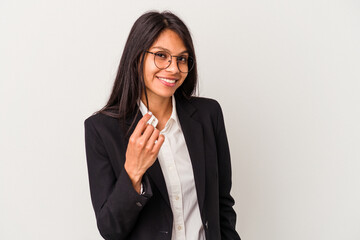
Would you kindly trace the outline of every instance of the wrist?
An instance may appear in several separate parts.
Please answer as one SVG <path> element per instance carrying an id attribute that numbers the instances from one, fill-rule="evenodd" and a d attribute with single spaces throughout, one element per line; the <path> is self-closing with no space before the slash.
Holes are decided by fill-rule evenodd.
<path id="1" fill-rule="evenodd" d="M 133 171 L 127 167 L 126 162 L 124 166 L 124 167 L 130 179 L 135 190 L 140 194 L 141 187 L 142 175 L 142 174 L 137 173 Z"/>

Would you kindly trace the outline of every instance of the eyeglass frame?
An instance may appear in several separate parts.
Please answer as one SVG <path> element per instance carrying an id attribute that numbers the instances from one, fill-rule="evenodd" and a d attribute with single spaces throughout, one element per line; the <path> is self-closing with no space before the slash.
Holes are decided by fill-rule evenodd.
<path id="1" fill-rule="evenodd" d="M 179 56 L 175 56 L 171 55 L 168 51 L 162 50 L 156 52 L 152 52 L 145 50 L 145 52 L 149 53 L 154 55 L 154 63 L 157 68 L 162 70 L 166 69 L 170 66 L 172 62 L 172 58 L 174 57 L 178 58 L 176 57 L 181 57 L 181 55 Z M 155 59 L 156 55 L 155 54 L 159 52 L 165 52 L 169 54 L 171 58 L 170 59 L 168 66 L 165 68 L 161 68 L 157 66 Z M 181 71 L 178 64 L 178 61 L 176 61 L 177 66 L 178 70 L 182 73 L 189 73 L 193 68 L 195 63 L 193 58 L 189 55 L 187 60 L 187 64 L 189 62 L 189 58 L 191 59 L 192 63 L 192 65 L 189 71 L 185 72 Z"/>

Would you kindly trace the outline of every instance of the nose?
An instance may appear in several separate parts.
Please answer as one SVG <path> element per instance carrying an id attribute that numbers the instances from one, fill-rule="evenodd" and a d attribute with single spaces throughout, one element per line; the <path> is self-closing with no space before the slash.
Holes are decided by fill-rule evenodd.
<path id="1" fill-rule="evenodd" d="M 170 72 L 175 72 L 175 73 L 179 72 L 179 70 L 177 65 L 177 61 L 176 57 L 172 57 L 171 62 L 168 68 L 165 69 Z M 176 59 L 173 59 L 174 58 Z"/>

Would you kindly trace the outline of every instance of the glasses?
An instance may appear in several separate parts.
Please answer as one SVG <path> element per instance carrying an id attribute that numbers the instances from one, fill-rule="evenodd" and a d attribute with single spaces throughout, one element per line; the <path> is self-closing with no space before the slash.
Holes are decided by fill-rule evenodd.
<path id="1" fill-rule="evenodd" d="M 171 65 L 173 57 L 176 57 L 177 65 L 179 71 L 183 73 L 187 73 L 191 71 L 194 65 L 194 61 L 192 57 L 187 55 L 176 56 L 172 56 L 171 54 L 165 51 L 160 51 L 156 52 L 144 51 L 146 52 L 154 55 L 154 62 L 157 68 L 161 69 L 165 69 L 167 68 Z"/>

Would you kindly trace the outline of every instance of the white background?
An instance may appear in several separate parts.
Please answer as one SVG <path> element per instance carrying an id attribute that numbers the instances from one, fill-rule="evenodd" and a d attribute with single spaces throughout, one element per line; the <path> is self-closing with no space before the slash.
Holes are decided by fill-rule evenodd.
<path id="1" fill-rule="evenodd" d="M 233 164 L 233 195 L 236 201 L 235 209 L 238 215 L 237 228 L 243 240 L 336 240 L 360 240 L 360 69 L 360 2 L 355 0 L 313 0 L 291 1 L 282 0 L 222 1 L 167 1 L 65 0 L 54 1 L 0 0 L 0 227 L 0 239 L 59 240 L 101 240 L 97 230 L 89 193 L 85 153 L 83 120 L 107 103 L 124 44 L 133 23 L 146 10 L 171 10 L 183 19 L 192 32 L 198 58 L 200 85 L 200 95 L 217 99 L 223 107 Z"/>

